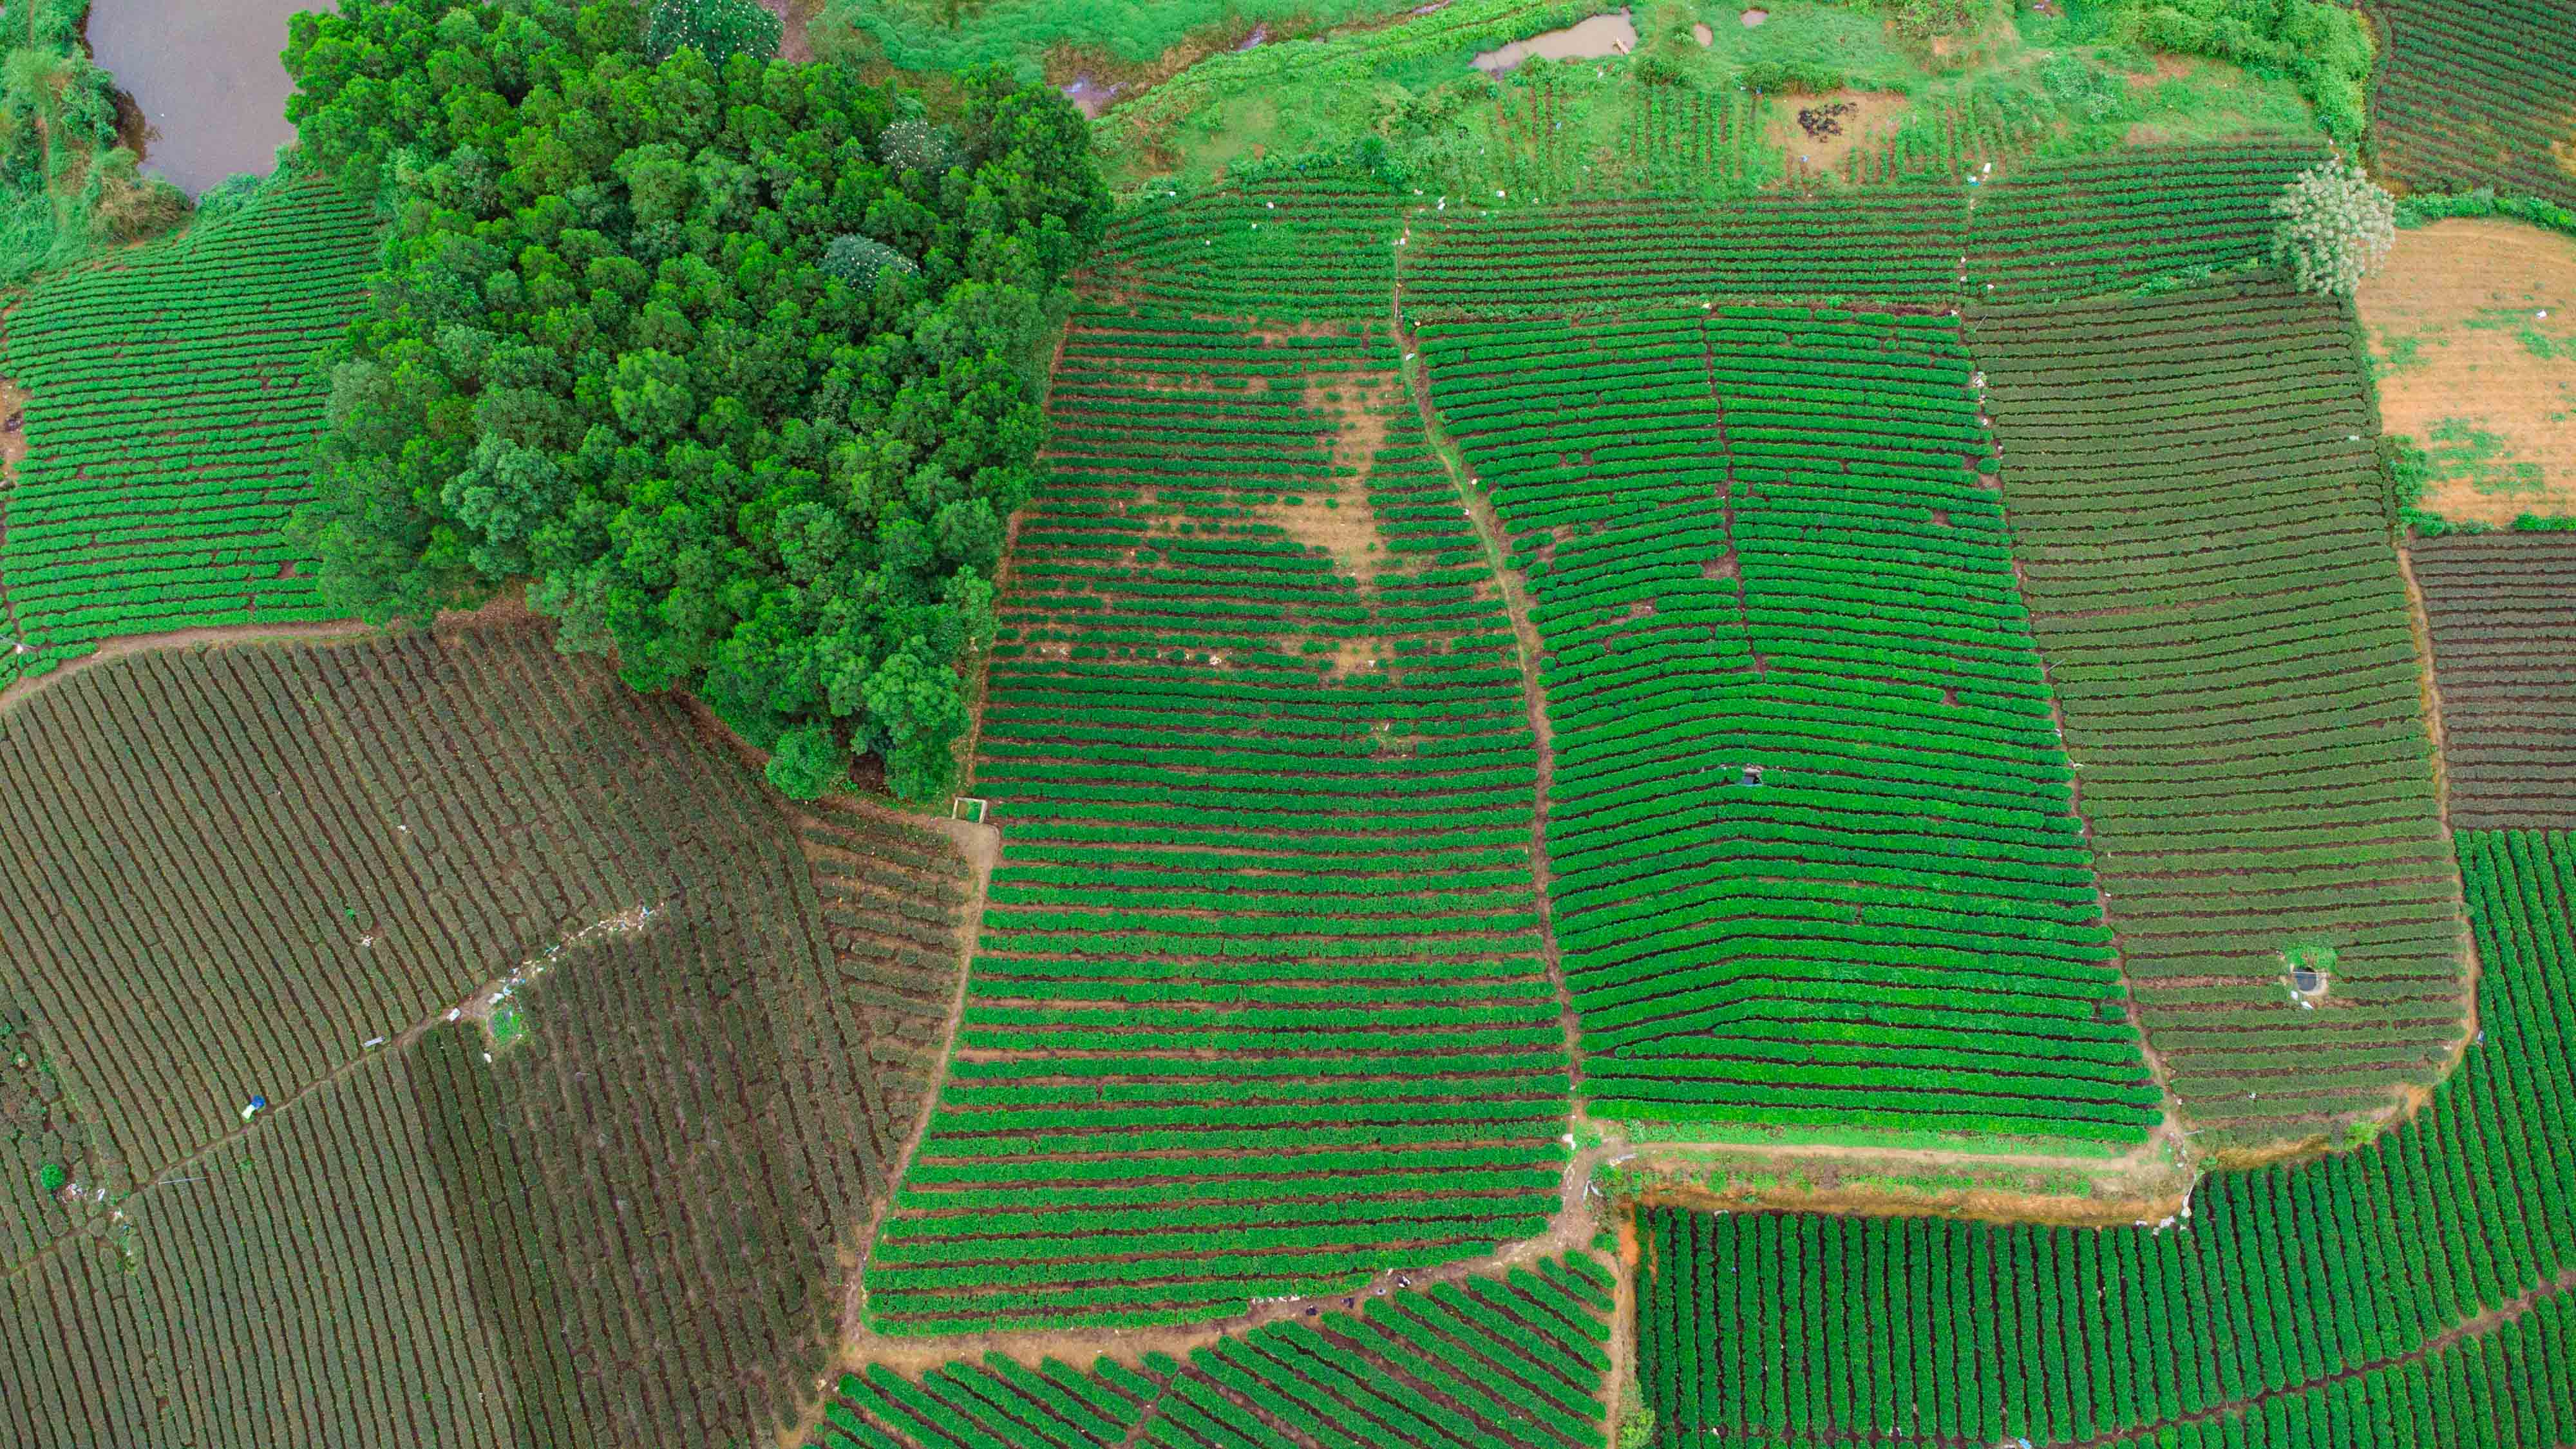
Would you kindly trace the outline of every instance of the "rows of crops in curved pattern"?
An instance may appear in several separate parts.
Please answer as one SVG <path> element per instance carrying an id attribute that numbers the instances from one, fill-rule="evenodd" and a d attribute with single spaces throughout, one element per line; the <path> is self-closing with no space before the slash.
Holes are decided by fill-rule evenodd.
<path id="1" fill-rule="evenodd" d="M 2270 283 L 2246 283 L 2150 297 L 1978 313 L 1971 334 L 2004 453 L 2003 481 L 2035 632 L 2053 676 L 2132 993 L 2182 1106 L 2216 1135 L 2268 1140 L 2319 1114 L 2384 1103 L 2396 1086 L 2430 1082 L 2461 1029 L 2462 932 L 2456 879 L 2439 824 L 2406 592 L 2388 535 L 2367 381 L 2347 317 L 2332 303 Z M 2293 959 L 2326 972 L 2324 999 L 2304 1006 L 2290 992 Z"/>
<path id="2" fill-rule="evenodd" d="M 2576 206 L 2576 16 L 2562 0 L 2500 0 L 2472 5 L 2458 0 L 2364 0 L 2384 42 L 2371 95 L 2369 137 L 2374 171 L 2396 185 L 2416 191 L 2456 192 L 2484 186 Z"/>
<path id="3" fill-rule="evenodd" d="M 1103 1355 L 1087 1373 L 1050 1358 L 1033 1368 L 997 1353 L 936 1368 L 913 1380 L 881 1365 L 842 1378 L 812 1442 L 820 1449 L 1076 1449 L 1137 1445 L 1179 1449 L 1292 1449 L 1363 1444 L 1402 1449 L 1602 1449 L 1602 1393 L 1613 1286 L 1611 1270 L 1590 1254 L 1577 1253 L 1492 1276 L 1394 1292 L 1224 1337 L 1182 1359 L 1149 1351 L 1138 1368 Z"/>
<path id="4" fill-rule="evenodd" d="M 1658 1444 L 1764 1449 L 1858 1436 L 1899 1445 L 2169 1443 L 2211 1449 L 2544 1449 L 2576 1435 L 2576 979 L 2576 841 L 2560 833 L 2479 832 L 2458 838 L 2483 960 L 2479 1017 L 2487 1035 L 2422 1113 L 2355 1151 L 2304 1164 L 2209 1174 L 2194 1191 L 2189 1219 L 2153 1230 L 1996 1226 L 1975 1222 L 1649 1211 L 1638 1326 L 1641 1381 L 1666 1431 Z M 2537 1301 L 2529 1316 L 2500 1328 L 2492 1318 Z"/>
<path id="5" fill-rule="evenodd" d="M 0 686 L 90 652 L 106 637 L 192 627 L 330 617 L 280 530 L 290 510 L 306 496 L 310 449 L 319 430 L 327 382 L 309 370 L 314 350 L 357 314 L 373 249 L 374 219 L 323 182 L 276 190 L 240 213 L 194 227 L 175 240 L 45 279 L 11 310 L 0 347 L 0 374 L 32 394 L 24 420 L 28 453 L 0 504 L 0 597 L 22 638 L 0 645 Z"/>
<path id="6" fill-rule="evenodd" d="M 1439 413 L 1511 532 L 1542 640 L 1556 757 L 1547 828 L 1564 971 L 1583 1020 L 1586 1094 L 1610 1115 L 1767 1125 L 1947 1128 L 2135 1140 L 2159 1111 L 2124 1004 L 2041 672 L 2014 589 L 1998 497 L 1969 461 L 1986 450 L 1955 320 L 1945 316 L 1731 308 L 1600 323 L 1426 324 L 1421 333 Z"/>
<path id="7" fill-rule="evenodd" d="M 1480 201 L 1415 211 L 1397 264 L 1407 311 L 1426 318 L 1489 317 L 1726 301 L 1867 302 L 1944 309 L 1969 301 L 2045 301 L 2123 289 L 2160 275 L 2230 269 L 2265 259 L 2270 243 L 2270 204 L 2290 178 L 2323 158 L 2313 142 L 2258 139 L 2146 148 L 2022 163 L 1995 185 L 1865 187 L 1829 194 L 1768 194 L 1717 203 L 1657 197 L 1536 208 Z M 1936 160 L 1892 154 L 1870 166 L 1936 165 Z M 1988 142 L 1954 141 L 1970 151 Z"/>
<path id="8" fill-rule="evenodd" d="M 1383 325 L 1323 323 L 1259 333 L 1225 322 L 1093 310 L 1078 317 L 1054 383 L 1052 475 L 1018 529 L 975 769 L 1004 841 L 945 1090 L 867 1270 L 869 1312 L 888 1332 L 1185 1320 L 1237 1312 L 1254 1296 L 1344 1288 L 1378 1270 L 1472 1256 L 1538 1229 L 1554 1206 L 1568 1070 L 1557 1002 L 1539 957 L 1530 862 L 1534 754 L 1506 619 L 1461 506 L 1401 398 Z"/>

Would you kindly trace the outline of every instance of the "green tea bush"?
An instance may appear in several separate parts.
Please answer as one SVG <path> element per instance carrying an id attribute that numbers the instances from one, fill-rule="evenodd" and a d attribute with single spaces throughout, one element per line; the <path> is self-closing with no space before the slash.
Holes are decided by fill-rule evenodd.
<path id="1" fill-rule="evenodd" d="M 1651 1208 L 1639 1214 L 1638 1378 L 1675 1444 L 1781 1445 L 1868 1439 L 1915 1444 L 2148 1443 L 2180 1449 L 2262 1446 L 2559 1445 L 2576 1435 L 2576 1299 L 2561 1290 L 2576 1255 L 2576 1123 L 2566 1099 L 2576 1041 L 2564 986 L 2575 941 L 2559 884 L 2576 865 L 2576 842 L 2560 832 L 2461 831 L 2457 854 L 2481 961 L 2479 1038 L 2422 1110 L 2320 1161 L 2210 1172 L 2196 1180 L 2181 1213 L 2158 1224 L 2099 1228 Z"/>

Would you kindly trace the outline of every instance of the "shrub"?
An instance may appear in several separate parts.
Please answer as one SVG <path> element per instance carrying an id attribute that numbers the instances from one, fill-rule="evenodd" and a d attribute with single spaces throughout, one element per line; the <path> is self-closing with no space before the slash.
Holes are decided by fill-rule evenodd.
<path id="1" fill-rule="evenodd" d="M 765 770 L 769 782 L 793 799 L 813 799 L 845 781 L 851 758 L 827 725 L 810 725 L 785 732 Z"/>
<path id="2" fill-rule="evenodd" d="M 49 1195 L 60 1191 L 68 1181 L 67 1171 L 60 1163 L 46 1162 L 39 1168 L 38 1179 L 41 1190 Z"/>
<path id="3" fill-rule="evenodd" d="M 648 14 L 644 35 L 645 52 L 658 63 L 685 47 L 693 47 L 719 68 L 735 54 L 750 54 L 763 60 L 777 57 L 783 35 L 780 19 L 751 0 L 660 0 Z"/>
<path id="4" fill-rule="evenodd" d="M 826 250 L 821 266 L 824 271 L 863 292 L 872 290 L 885 269 L 892 268 L 902 275 L 916 275 L 919 269 L 916 264 L 896 249 L 872 238 L 853 234 L 835 236 Z"/>
<path id="5" fill-rule="evenodd" d="M 890 170 L 897 173 L 916 171 L 932 176 L 943 175 L 957 160 L 954 138 L 948 130 L 917 116 L 891 122 L 879 137 L 879 160 Z"/>
<path id="6" fill-rule="evenodd" d="M 1806 93 L 1821 94 L 1842 88 L 1849 81 L 1846 73 L 1827 64 L 1807 61 L 1763 60 L 1746 65 L 1738 76 L 1743 88 L 1759 93 Z"/>
<path id="7" fill-rule="evenodd" d="M 2289 269 L 2301 290 L 2348 296 L 2383 261 L 2395 238 L 2395 200 L 2389 193 L 2339 157 L 2296 177 L 2272 208 L 2282 219 L 2274 235 L 2273 259 Z"/>
<path id="8" fill-rule="evenodd" d="M 2290 78 L 2313 107 L 2323 128 L 2346 147 L 2359 144 L 2365 123 L 2365 98 L 2373 59 L 2365 22 L 2357 13 L 2319 0 L 2136 0 L 2115 10 L 2106 29 L 2117 40 L 2149 50 L 2207 56 Z"/>

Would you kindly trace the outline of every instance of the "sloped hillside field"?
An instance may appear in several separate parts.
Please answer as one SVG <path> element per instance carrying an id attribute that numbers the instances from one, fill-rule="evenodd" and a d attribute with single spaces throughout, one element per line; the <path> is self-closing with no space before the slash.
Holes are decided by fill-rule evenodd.
<path id="1" fill-rule="evenodd" d="M 1232 1314 L 1258 1296 L 1343 1289 L 1379 1270 L 1468 1258 L 1541 1230 L 1557 1204 L 1567 1075 L 1558 1002 L 1541 957 L 1530 863 L 1533 738 L 1492 572 L 1397 383 L 1393 341 L 1381 322 L 1258 325 L 1094 309 L 1078 317 L 1055 380 L 1052 477 L 1019 528 L 975 769 L 1004 841 L 944 1093 L 867 1267 L 868 1310 L 885 1331 L 913 1333 L 1057 1323 L 1144 1324 Z"/>
<path id="2" fill-rule="evenodd" d="M 2382 38 L 2385 54 L 2370 97 L 2370 138 L 2376 165 L 2391 181 L 2410 189 L 2432 192 L 2468 191 L 2483 186 L 2576 207 L 2576 16 L 2554 0 L 2502 0 L 2472 7 L 2447 0 L 2367 0 L 2363 7 Z"/>
<path id="3" fill-rule="evenodd" d="M 2432 661 L 2440 690 L 2451 820 L 2459 828 L 2493 828 L 2518 824 L 2559 828 L 2576 827 L 2576 539 L 2554 534 L 2487 534 L 2421 540 L 2408 550 L 2430 626 Z"/>
<path id="4" fill-rule="evenodd" d="M 1859 1433 L 1883 1443 L 2134 1443 L 2164 1445 L 2558 1445 L 2576 1433 L 2565 1370 L 2576 1361 L 2576 1005 L 2567 964 L 2576 952 L 2569 911 L 2576 842 L 2556 831 L 2463 833 L 2459 851 L 2484 964 L 2478 1010 L 2485 1037 L 2419 1116 L 2352 1153 L 2308 1164 L 2210 1175 L 2189 1218 L 2150 1229 L 2055 1229 L 1940 1220 L 1647 1212 L 1639 1323 L 1640 1382 L 1678 1442 L 1768 1449 Z"/>
<path id="5" fill-rule="evenodd" d="M 2296 1137 L 2299 1118 L 2390 1102 L 2392 1090 L 2435 1081 L 2462 1036 L 2464 950 L 2456 873 L 2445 849 L 2406 591 L 2388 534 L 2366 377 L 2347 316 L 2332 303 L 2269 283 L 2231 283 L 2157 295 L 1975 312 L 1969 329 L 2001 447 L 2004 496 L 2035 634 L 2057 693 L 2105 893 L 2147 1039 L 2208 1145 Z M 2295 992 L 2303 967 L 2323 989 Z"/>
<path id="6" fill-rule="evenodd" d="M 1566 976 L 1583 1020 L 1587 1096 L 1603 1115 L 1765 1126 L 1958 1129 L 2135 1141 L 2161 1113 L 2130 1025 L 2037 655 L 2014 587 L 1996 493 L 1970 462 L 1986 450 L 1954 317 L 1731 306 L 1606 324 L 1427 325 L 1421 333 L 1439 415 L 1508 528 L 1542 642 L 1555 752 L 1547 837 Z"/>
<path id="7" fill-rule="evenodd" d="M 0 496 L 0 663 L 0 685 L 42 674 L 118 635 L 332 617 L 281 531 L 291 509 L 309 495 L 308 456 L 320 429 L 328 382 L 309 369 L 314 351 L 358 314 L 375 237 L 374 218 L 322 181 L 275 187 L 243 210 L 191 228 L 179 238 L 46 279 L 13 305 L 0 329 L 0 377 L 27 393 L 24 456 Z"/>
<path id="8" fill-rule="evenodd" d="M 946 1449 L 960 1445 L 1144 1445 L 1196 1449 L 1212 1445 L 1362 1443 L 1444 1449 L 1596 1449 L 1603 1443 L 1598 1421 L 1613 1298 L 1611 1272 L 1593 1253 L 1574 1253 L 1492 1275 L 1372 1298 L 1361 1312 L 1341 1310 L 1264 1326 L 1191 1351 L 1185 1359 L 1150 1350 L 1136 1367 L 1104 1354 L 1085 1373 L 1050 1357 L 1033 1368 L 999 1353 L 931 1370 L 916 1382 L 881 1366 L 842 1379 L 814 1442 L 823 1449 Z"/>
<path id="9" fill-rule="evenodd" d="M 11 1134 L 4 1165 L 14 1185 L 58 1169 L 62 1184 L 0 1220 L 0 1429 L 11 1444 L 700 1444 L 737 1441 L 798 1417 L 832 1342 L 837 1281 L 915 1126 L 956 983 L 963 865 L 943 836 L 865 818 L 793 815 L 670 698 L 636 696 L 597 663 L 557 655 L 539 625 L 469 621 L 396 641 L 157 652 L 91 666 L 10 704 L 0 786 L 12 850 L 0 855 L 0 990 L 12 1047 L 57 1088 L 43 1136 Z"/>

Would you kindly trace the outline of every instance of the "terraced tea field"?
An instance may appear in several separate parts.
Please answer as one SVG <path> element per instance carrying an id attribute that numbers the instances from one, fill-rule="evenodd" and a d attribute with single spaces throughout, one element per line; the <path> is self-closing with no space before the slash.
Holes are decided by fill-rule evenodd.
<path id="1" fill-rule="evenodd" d="M 424 1428 L 462 1444 L 708 1444 L 796 1418 L 832 1336 L 838 1254 L 853 1250 L 917 1120 L 956 987 L 964 867 L 947 841 L 922 829 L 839 815 L 796 822 L 671 699 L 635 696 L 597 663 L 556 655 L 542 627 L 472 621 L 397 641 L 148 653 L 98 664 L 9 706 L 0 788 L 12 850 L 0 853 L 0 987 L 18 1072 L 0 1086 L 0 1163 L 13 1187 L 0 1238 L 0 1432 L 12 1445 L 411 1443 Z"/>
<path id="2" fill-rule="evenodd" d="M 1557 998 L 1542 960 L 1530 869 L 1533 747 L 1507 622 L 1456 495 L 1398 402 L 1392 341 L 1382 325 L 1324 322 L 1272 333 L 1174 315 L 1091 311 L 1079 317 L 1056 374 L 1052 479 L 1018 529 L 974 777 L 1004 838 L 944 1094 L 867 1266 L 868 1312 L 885 1332 L 928 1333 L 1044 1323 L 1132 1325 L 1231 1315 L 1259 1296 L 1348 1288 L 1379 1270 L 1470 1258 L 1537 1231 L 1556 1207 L 1568 1066 Z"/>
<path id="3" fill-rule="evenodd" d="M 2444 845 L 2406 594 L 2388 535 L 2366 379 L 2348 321 L 2338 308 L 2270 284 L 2225 284 L 2156 296 L 1976 312 L 1969 342 L 1984 371 L 2020 579 L 2061 710 L 2104 891 L 2141 1021 L 2183 1108 L 2212 1141 L 2297 1136 L 2301 1118 L 2387 1102 L 2396 1089 L 2432 1083 L 2463 1032 L 2463 947 L 2456 879 Z M 2324 972 L 2322 999 L 2293 994 L 2301 965 Z"/>
<path id="4" fill-rule="evenodd" d="M 1401 264 L 1404 306 L 1425 318 L 1484 317 L 1681 305 L 1717 300 L 1857 298 L 1948 307 L 1960 299 L 1958 258 L 1966 248 L 1969 213 L 1966 198 L 1948 189 L 1862 191 L 1824 204 L 1809 196 L 1765 195 L 1719 206 L 1646 198 L 1558 208 L 1453 207 L 1416 219 Z"/>
<path id="5" fill-rule="evenodd" d="M 910 83 L 845 0 L 785 27 L 820 63 L 658 45 L 740 38 L 694 11 L 373 0 L 292 37 L 310 176 L 0 299 L 0 511 L 0 1443 L 15 1446 L 962 1449 L 2569 1449 L 2576 1411 L 2576 539 L 2549 512 L 2559 244 L 2512 229 L 2576 197 L 2576 62 L 2562 5 L 2362 0 L 2381 42 L 2365 166 L 2419 192 L 2498 184 L 2514 195 L 2413 201 L 2392 267 L 2354 302 L 2294 292 L 2277 257 L 2277 202 L 2352 131 L 2363 22 L 2331 7 L 2038 6 L 1989 26 L 1798 0 L 1752 10 L 1501 0 L 1170 24 L 1181 48 L 1014 47 L 1027 69 Z M 338 599 L 516 570 L 566 633 L 508 603 L 409 634 L 273 630 L 329 617 L 297 540 L 320 546 Z M 16 169 L 105 94 L 34 18 L 9 70 Z M 928 817 L 863 797 L 888 756 Z M 2540 441 L 2498 465 L 2498 411 Z"/>
<path id="6" fill-rule="evenodd" d="M 2576 1355 L 2576 1115 L 2576 1005 L 2565 966 L 2576 948 L 2568 909 L 2576 843 L 2560 833 L 2464 833 L 2459 847 L 2484 965 L 2478 1015 L 2486 1036 L 2421 1115 L 2353 1152 L 2310 1164 L 2211 1174 L 2192 1197 L 2190 1219 L 2137 1229 L 2056 1229 L 1941 1220 L 1646 1212 L 1639 1326 L 1640 1382 L 1676 1442 L 1772 1446 L 1863 1434 L 1881 1443 L 2144 1443 L 2193 1445 L 2551 1445 L 2576 1432 L 2569 1368 Z"/>
<path id="7" fill-rule="evenodd" d="M 2491 5 L 2467 6 L 2439 0 L 2368 0 L 2363 7 L 2380 35 L 2383 57 L 2371 95 L 2370 140 L 2375 167 L 2392 182 L 2418 192 L 2456 192 L 2484 187 L 2576 204 L 2576 15 L 2551 0 L 2501 0 Z"/>
<path id="8" fill-rule="evenodd" d="M 25 456 L 0 492 L 0 633 L 0 686 L 43 673 L 117 635 L 334 617 L 280 531 L 291 509 L 309 495 L 309 457 L 320 428 L 328 382 L 307 367 L 316 349 L 358 315 L 376 227 L 368 213 L 319 182 L 276 190 L 240 212 L 189 230 L 179 239 L 43 280 L 12 306 L 0 331 L 0 375 L 25 392 Z"/>
<path id="9" fill-rule="evenodd" d="M 2267 258 L 2271 237 L 2271 203 L 2294 177 L 2323 158 L 2315 144 L 2285 141 L 2255 141 L 2151 148 L 2040 162 L 2018 169 L 1977 198 L 1964 283 L 1970 302 L 2012 304 L 2063 301 L 2132 288 L 2157 276 L 2232 269 Z"/>
<path id="10" fill-rule="evenodd" d="M 2161 1113 L 2130 1025 L 2039 663 L 2013 584 L 2000 507 L 1972 460 L 1986 450 L 1955 320 L 1948 317 L 1729 307 L 1609 323 L 1431 324 L 1420 332 L 1439 415 L 1511 535 L 1541 640 L 1556 759 L 1546 834 L 1566 977 L 1584 1026 L 1585 1094 L 1596 1114 L 1741 1126 L 1945 1129 L 2136 1141 Z"/>
<path id="11" fill-rule="evenodd" d="M 2421 540 L 2408 550 L 2430 627 L 2431 658 L 2441 698 L 2450 822 L 2462 829 L 2576 826 L 2576 540 L 2559 534 L 2502 534 Z"/>
<path id="12" fill-rule="evenodd" d="M 1613 1301 L 1611 1271 L 1591 1254 L 1575 1253 L 1507 1272 L 1369 1299 L 1363 1312 L 1338 1311 L 1269 1325 L 1190 1351 L 1186 1360 L 1149 1350 L 1137 1366 L 1103 1355 L 1086 1374 L 1050 1357 L 1034 1368 L 999 1353 L 935 1368 L 914 1379 L 880 1366 L 841 1379 L 814 1442 L 821 1449 L 946 1449 L 950 1446 L 1147 1445 L 1192 1449 L 1213 1445 L 1369 1444 L 1457 1449 L 1600 1449 L 1599 1409 Z"/>
<path id="13" fill-rule="evenodd" d="M 2255 140 L 2172 146 L 2030 162 L 1983 188 L 1864 185 L 1822 196 L 1788 191 L 1712 203 L 1663 194 L 1540 208 L 1464 199 L 1410 219 L 1399 268 L 1406 309 L 1430 320 L 1729 302 L 1858 302 L 1946 311 L 1970 301 L 2054 301 L 2125 289 L 2157 277 L 2241 267 L 2268 255 L 2271 201 L 2294 175 L 2322 158 L 2312 143 Z"/>

